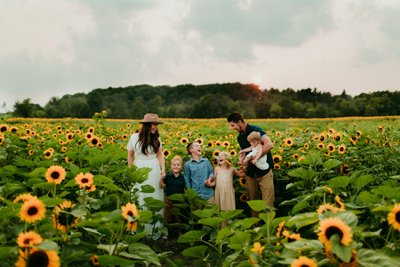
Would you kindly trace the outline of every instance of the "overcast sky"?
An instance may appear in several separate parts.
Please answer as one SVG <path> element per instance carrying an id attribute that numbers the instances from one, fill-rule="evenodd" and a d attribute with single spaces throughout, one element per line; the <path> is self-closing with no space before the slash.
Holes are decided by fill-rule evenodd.
<path id="1" fill-rule="evenodd" d="M 320 91 L 339 95 L 344 89 L 352 96 L 365 92 L 400 89 L 400 0 L 392 0 L 118 0 L 0 0 L 0 110 L 11 110 L 15 101 L 31 98 L 32 102 L 44 106 L 51 97 L 90 91 L 97 88 L 118 87 L 141 84 L 162 85 L 223 83 L 228 82 L 257 83 L 262 88 L 295 89 L 316 88 Z"/>

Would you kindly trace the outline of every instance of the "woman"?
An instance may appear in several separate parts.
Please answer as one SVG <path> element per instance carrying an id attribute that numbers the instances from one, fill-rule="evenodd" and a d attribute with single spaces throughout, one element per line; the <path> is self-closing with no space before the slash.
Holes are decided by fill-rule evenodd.
<path id="1" fill-rule="evenodd" d="M 139 123 L 142 123 L 142 127 L 139 133 L 136 133 L 131 136 L 127 146 L 128 154 L 128 168 L 133 164 L 139 168 L 147 167 L 151 169 L 148 178 L 141 185 L 150 185 L 156 190 L 152 193 L 140 193 L 138 198 L 139 206 L 144 206 L 144 197 L 152 197 L 159 200 L 164 201 L 164 191 L 160 187 L 160 180 L 165 177 L 165 163 L 164 156 L 162 152 L 162 145 L 158 130 L 158 125 L 162 123 L 159 119 L 158 115 L 153 113 L 144 114 L 143 120 Z M 149 230 L 149 226 L 146 225 L 146 230 Z M 141 187 L 139 186 L 134 188 Z"/>

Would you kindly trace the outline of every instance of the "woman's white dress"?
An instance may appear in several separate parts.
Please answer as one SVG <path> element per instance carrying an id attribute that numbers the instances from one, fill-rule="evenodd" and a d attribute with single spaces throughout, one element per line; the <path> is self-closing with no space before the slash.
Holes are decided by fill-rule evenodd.
<path id="1" fill-rule="evenodd" d="M 154 151 L 149 151 L 147 155 L 143 154 L 141 150 L 141 145 L 138 141 L 139 137 L 139 133 L 136 133 L 131 136 L 126 149 L 134 151 L 134 159 L 133 163 L 136 167 L 141 168 L 146 167 L 151 168 L 147 180 L 140 184 L 137 184 L 133 187 L 140 189 L 141 186 L 146 185 L 150 185 L 156 190 L 152 193 L 145 193 L 139 192 L 138 199 L 138 203 L 142 210 L 145 203 L 144 198 L 148 197 L 152 197 L 159 200 L 164 201 L 164 190 L 160 188 L 159 182 L 160 180 L 160 166 L 158 160 Z M 162 224 L 156 224 L 156 227 L 160 227 Z M 149 226 L 146 225 L 146 230 L 149 230 Z"/>

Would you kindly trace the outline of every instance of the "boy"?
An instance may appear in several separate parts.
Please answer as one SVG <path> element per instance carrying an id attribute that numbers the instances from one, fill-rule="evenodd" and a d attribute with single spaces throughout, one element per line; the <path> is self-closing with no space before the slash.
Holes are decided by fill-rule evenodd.
<path id="1" fill-rule="evenodd" d="M 186 188 L 191 188 L 197 192 L 201 198 L 205 199 L 210 203 L 214 203 L 214 191 L 212 187 L 214 173 L 211 164 L 208 159 L 201 156 L 202 150 L 200 143 L 195 141 L 188 144 L 187 146 L 187 150 L 191 157 L 191 159 L 185 163 L 184 168 L 184 175 Z"/>
<path id="2" fill-rule="evenodd" d="M 160 187 L 164 189 L 165 196 L 164 201 L 165 205 L 164 210 L 164 219 L 167 224 L 174 223 L 178 222 L 178 218 L 171 213 L 173 207 L 173 203 L 168 197 L 174 194 L 183 194 L 185 190 L 185 181 L 184 177 L 181 173 L 182 167 L 182 160 L 179 156 L 175 156 L 171 161 L 171 170 L 160 183 Z"/>
<path id="3" fill-rule="evenodd" d="M 251 160 L 251 163 L 261 170 L 266 170 L 270 167 L 267 161 L 267 156 L 266 154 L 262 155 L 262 147 L 261 136 L 259 132 L 253 131 L 248 135 L 247 139 L 251 146 L 247 148 L 243 149 L 239 152 L 240 156 L 239 161 L 239 165 L 242 165 L 243 170 L 246 171 L 249 163 Z M 249 153 L 246 155 L 247 152 L 251 152 Z"/>

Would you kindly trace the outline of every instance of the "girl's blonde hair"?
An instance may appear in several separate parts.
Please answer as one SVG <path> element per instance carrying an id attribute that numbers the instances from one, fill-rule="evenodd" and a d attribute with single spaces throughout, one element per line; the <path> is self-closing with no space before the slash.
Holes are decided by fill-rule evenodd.
<path id="1" fill-rule="evenodd" d="M 173 157 L 170 162 L 172 164 L 174 162 L 180 162 L 181 166 L 183 162 L 183 161 L 181 157 L 178 155 L 177 155 Z"/>
<path id="2" fill-rule="evenodd" d="M 261 136 L 259 132 L 254 131 L 252 132 L 248 135 L 247 139 L 249 142 L 252 141 L 261 141 Z"/>
<path id="3" fill-rule="evenodd" d="M 225 157 L 225 160 L 227 164 L 228 167 L 231 167 L 232 165 L 231 161 L 231 157 L 229 153 L 224 151 L 223 151 L 219 153 L 218 158 L 219 160 L 219 157 L 222 153 Z M 219 162 L 218 163 L 219 165 Z"/>

